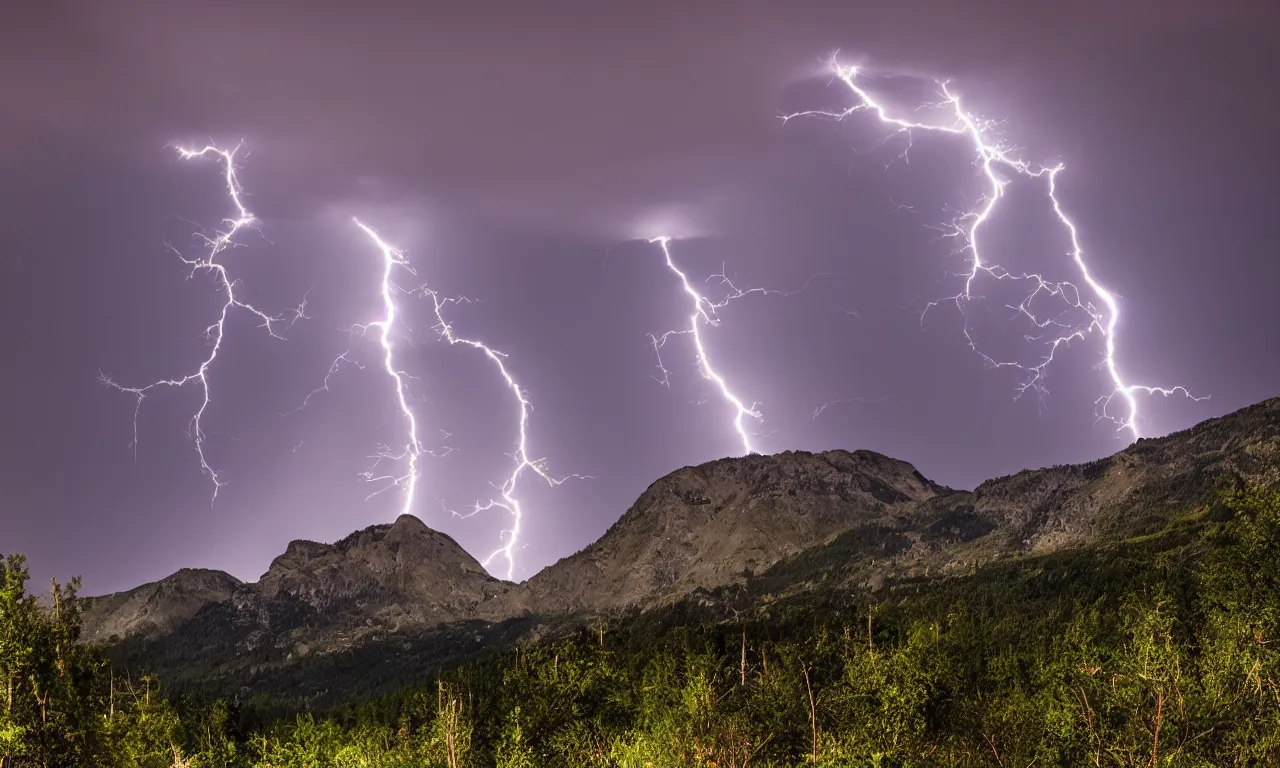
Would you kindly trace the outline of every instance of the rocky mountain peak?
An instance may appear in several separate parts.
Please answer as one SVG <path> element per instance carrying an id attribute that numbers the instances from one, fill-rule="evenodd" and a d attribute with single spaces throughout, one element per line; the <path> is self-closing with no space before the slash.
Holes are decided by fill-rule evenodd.
<path id="1" fill-rule="evenodd" d="M 401 515 L 394 523 L 369 526 L 331 544 L 299 540 L 291 542 L 284 553 L 275 559 L 255 587 L 262 597 L 270 599 L 286 595 L 299 598 L 318 610 L 328 610 L 340 604 L 376 605 L 422 617 L 458 603 L 478 602 L 505 590 L 501 582 L 488 575 L 482 566 L 449 536 L 430 528 L 415 516 Z"/>
<path id="2" fill-rule="evenodd" d="M 226 572 L 211 569 L 183 568 L 168 577 L 130 590 L 88 599 L 88 606 L 94 620 L 85 622 L 83 637 L 90 642 L 105 642 L 114 636 L 123 637 L 133 634 L 161 634 L 170 631 L 190 618 L 206 604 L 226 601 L 243 583 Z"/>
<path id="3" fill-rule="evenodd" d="M 413 515 L 407 514 L 400 514 L 391 526 L 392 529 L 403 530 L 414 530 L 422 532 L 426 532 L 431 530 L 421 519 Z"/>
<path id="4" fill-rule="evenodd" d="M 523 592 L 528 604 L 543 610 L 576 610 L 586 606 L 599 609 L 648 604 L 704 587 L 730 583 L 750 572 L 761 570 L 786 556 L 826 540 L 867 519 L 882 516 L 891 507 L 913 504 L 948 490 L 925 479 L 911 464 L 869 451 L 836 451 L 817 453 L 798 451 L 721 460 L 677 470 L 653 483 L 599 541 L 531 578 Z"/>

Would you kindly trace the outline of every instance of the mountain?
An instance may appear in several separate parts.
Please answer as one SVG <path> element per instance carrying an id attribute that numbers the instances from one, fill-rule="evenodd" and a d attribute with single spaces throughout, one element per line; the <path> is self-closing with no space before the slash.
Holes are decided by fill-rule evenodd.
<path id="1" fill-rule="evenodd" d="M 207 604 L 227 601 L 243 583 L 229 574 L 217 570 L 184 568 L 164 579 L 126 591 L 91 599 L 89 605 L 91 609 L 85 622 L 82 635 L 88 642 L 101 643 L 132 635 L 160 636 L 173 631 Z"/>
<path id="2" fill-rule="evenodd" d="M 237 612 L 236 625 L 258 624 L 309 642 L 319 624 L 343 630 L 333 638 L 333 648 L 350 648 L 350 635 L 368 630 L 391 631 L 465 619 L 501 620 L 526 614 L 567 613 L 641 606 L 742 579 L 745 574 L 827 540 L 861 520 L 882 517 L 887 509 L 950 491 L 927 480 L 909 464 L 870 452 L 831 451 L 821 454 L 798 452 L 724 460 L 678 470 L 654 483 L 600 540 L 518 586 L 493 578 L 448 536 L 430 529 L 416 517 L 402 515 L 394 524 L 369 526 L 332 545 L 302 540 L 292 541 L 257 583 L 243 584 L 222 572 L 205 572 L 227 584 L 226 589 L 195 591 L 186 570 L 129 592 L 92 599 L 85 620 L 87 639 L 162 638 L 209 606 L 226 603 Z M 135 593 L 145 594 L 146 602 L 127 598 Z"/>
<path id="3" fill-rule="evenodd" d="M 264 648 L 279 648 L 303 656 L 316 645 L 330 652 L 342 651 L 384 633 L 478 615 L 483 604 L 505 594 L 512 586 L 492 577 L 448 535 L 432 530 L 416 517 L 402 514 L 393 524 L 369 526 L 331 545 L 295 539 L 256 583 L 244 584 L 225 572 L 184 570 L 131 591 L 88 599 L 83 635 L 88 641 L 115 644 L 127 640 L 186 639 L 203 654 L 232 657 Z"/>
<path id="4" fill-rule="evenodd" d="M 512 595 L 511 604 L 535 613 L 609 610 L 633 606 L 645 606 L 679 597 L 699 589 L 732 583 L 863 522 L 884 518 L 895 507 L 905 507 L 951 491 L 927 480 L 910 464 L 868 451 L 830 451 L 819 454 L 799 452 L 721 460 L 678 470 L 652 484 L 633 505 L 597 542 L 541 571 Z"/>
<path id="5" fill-rule="evenodd" d="M 1280 482 L 1280 397 L 1165 437 L 1143 439 L 1112 456 L 1084 464 L 1030 470 L 984 482 L 972 491 L 948 489 L 926 479 L 909 464 L 868 451 L 795 452 L 721 460 L 678 470 L 652 484 L 599 540 L 516 586 L 493 578 L 451 539 L 410 516 L 359 531 L 334 544 L 294 541 L 257 583 L 241 584 L 224 573 L 186 571 L 128 592 L 92 599 L 85 618 L 86 639 L 110 641 L 115 659 L 223 691 L 323 697 L 315 682 L 322 679 L 335 698 L 339 689 L 377 690 L 439 666 L 595 614 L 648 609 L 685 599 L 725 600 L 726 590 L 760 601 L 801 589 L 878 590 L 909 579 L 935 579 L 967 573 L 983 564 L 1068 550 L 1156 531 L 1177 516 L 1207 506 L 1222 483 Z"/>
<path id="6" fill-rule="evenodd" d="M 301 601 L 322 616 L 344 614 L 391 627 L 445 621 L 476 613 L 481 604 L 506 594 L 510 585 L 490 576 L 483 567 L 451 538 L 429 528 L 415 516 L 402 515 L 392 524 L 365 528 L 331 545 L 299 540 L 290 543 L 285 553 L 275 559 L 253 589 L 261 600 L 270 601 L 287 597 Z"/>
<path id="7" fill-rule="evenodd" d="M 1116 454 L 1092 462 L 1030 470 L 985 481 L 972 491 L 953 491 L 931 497 L 912 507 L 895 509 L 892 515 L 851 528 L 832 540 L 781 561 L 749 584 L 755 596 L 805 589 L 879 590 L 903 581 L 934 580 L 972 573 L 981 566 L 1140 538 L 1161 531 L 1177 520 L 1209 511 L 1222 487 L 1280 486 L 1280 398 L 1274 398 L 1161 438 L 1142 438 Z"/>

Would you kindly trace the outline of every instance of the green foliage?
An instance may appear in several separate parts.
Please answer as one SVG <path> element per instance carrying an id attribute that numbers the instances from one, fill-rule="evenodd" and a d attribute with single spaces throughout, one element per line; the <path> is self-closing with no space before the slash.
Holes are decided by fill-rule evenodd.
<path id="1" fill-rule="evenodd" d="M 25 590 L 29 575 L 23 555 L 11 555 L 0 561 L 0 762 L 5 764 L 54 765 L 76 765 L 95 751 L 102 733 L 91 715 L 102 708 L 100 684 L 104 663 L 96 652 L 79 645 L 80 615 L 76 594 L 80 582 L 77 578 L 66 584 L 51 582 L 50 605 L 43 605 Z"/>
<path id="2" fill-rule="evenodd" d="M 245 730 L 245 708 L 233 703 L 166 700 L 153 679 L 129 680 L 109 668 L 95 651 L 77 644 L 79 617 L 74 585 L 55 586 L 47 606 L 25 593 L 26 568 L 20 556 L 5 559 L 0 584 L 1 765 L 185 766 L 189 768 L 528 767 L 963 766 L 1092 765 L 1096 766 L 1280 765 L 1280 493 L 1228 488 L 1206 508 L 1166 519 L 1163 529 L 1105 546 L 984 566 L 962 579 L 899 582 L 874 595 L 811 591 L 772 601 L 724 622 L 692 601 L 630 617 L 608 629 L 603 623 L 443 672 L 425 686 L 323 713 L 304 713 Z"/>

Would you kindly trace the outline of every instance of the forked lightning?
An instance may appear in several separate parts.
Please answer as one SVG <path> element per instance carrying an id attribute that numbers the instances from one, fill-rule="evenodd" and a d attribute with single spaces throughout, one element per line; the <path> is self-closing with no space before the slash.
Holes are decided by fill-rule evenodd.
<path id="1" fill-rule="evenodd" d="M 397 450 L 383 445 L 373 457 L 374 465 L 360 475 L 367 481 L 381 484 L 371 496 L 392 488 L 402 488 L 405 494 L 400 514 L 412 514 L 421 473 L 419 461 L 423 454 L 441 455 L 424 448 L 418 433 L 418 424 L 409 400 L 407 379 L 413 378 L 397 364 L 392 331 L 398 329 L 407 335 L 396 300 L 396 294 L 418 294 L 431 299 L 436 331 L 451 345 L 463 345 L 480 351 L 493 364 L 518 405 L 517 443 L 512 456 L 515 463 L 510 473 L 498 487 L 498 497 L 487 502 L 477 503 L 466 517 L 495 508 L 506 510 L 513 518 L 511 529 L 503 531 L 504 544 L 483 561 L 486 568 L 500 556 L 507 561 L 507 579 L 514 576 L 514 552 L 522 532 L 523 508 L 516 494 L 518 483 L 527 470 L 555 487 L 569 478 L 554 478 L 546 470 L 544 459 L 530 459 L 528 452 L 528 423 L 532 406 L 524 390 L 507 368 L 504 354 L 479 341 L 458 336 L 444 316 L 445 306 L 461 300 L 443 297 L 426 284 L 410 292 L 397 284 L 393 275 L 397 268 L 416 278 L 417 272 L 401 250 L 389 244 L 373 229 L 357 219 L 356 224 L 374 244 L 382 254 L 382 276 L 380 291 L 384 312 L 379 320 L 352 326 L 351 336 L 376 328 L 383 353 L 383 366 L 394 386 L 397 407 L 406 427 L 405 444 Z M 328 391 L 332 376 L 345 364 L 361 365 L 352 357 L 350 346 L 331 362 L 321 386 L 308 395 L 302 407 L 319 392 Z M 403 462 L 403 469 L 388 473 L 380 469 L 387 463 Z"/>
<path id="2" fill-rule="evenodd" d="M 1183 386 L 1163 387 L 1129 384 L 1122 378 L 1117 361 L 1116 340 L 1119 307 L 1114 295 L 1097 281 L 1086 264 L 1076 225 L 1064 211 L 1055 186 L 1063 165 L 1039 166 L 1014 157 L 1012 147 L 991 136 L 992 122 L 981 120 L 966 110 L 949 81 L 938 82 L 942 103 L 928 106 L 944 108 L 949 115 L 947 122 L 931 123 L 895 115 L 860 85 L 861 71 L 855 66 L 843 66 L 833 59 L 829 68 L 853 92 L 858 103 L 842 111 L 811 110 L 783 116 L 784 120 L 807 115 L 844 119 L 858 112 L 872 112 L 880 121 L 911 139 L 913 130 L 964 136 L 972 145 L 977 162 L 989 186 L 977 207 L 951 221 L 947 234 L 960 239 L 971 260 L 960 293 L 940 301 L 952 301 L 965 319 L 964 335 L 970 347 L 992 368 L 1018 368 L 1027 375 L 1018 387 L 1019 395 L 1033 389 L 1043 396 L 1046 371 L 1060 348 L 1097 330 L 1105 339 L 1103 364 L 1114 388 L 1096 401 L 1098 416 L 1116 423 L 1118 431 L 1128 430 L 1134 439 L 1139 438 L 1137 394 L 1183 395 L 1198 400 Z M 1009 182 L 1001 172 L 1044 181 L 1056 217 L 1069 234 L 1071 256 L 1085 284 L 1103 307 L 1083 298 L 1079 287 L 1069 282 L 1054 282 L 1034 273 L 1012 273 L 984 259 L 978 236 L 1004 197 Z M 1035 365 L 996 360 L 980 350 L 970 330 L 966 305 L 975 299 L 974 284 L 983 274 L 998 280 L 1025 281 L 1031 289 L 1019 304 L 1010 308 L 1033 324 L 1041 335 L 1027 339 L 1044 343 L 1046 349 Z M 1062 310 L 1049 317 L 1034 311 L 1031 305 L 1034 300 L 1052 299 L 1061 302 Z M 1064 322 L 1063 318 L 1071 311 L 1083 311 L 1088 321 Z M 1110 406 L 1118 395 L 1125 402 L 1126 414 L 1113 413 Z M 940 302 L 927 303 L 924 313 Z"/>
<path id="3" fill-rule="evenodd" d="M 412 378 L 397 365 L 392 334 L 402 323 L 398 324 L 399 314 L 394 294 L 401 290 L 394 280 L 394 272 L 398 267 L 410 275 L 416 275 L 416 271 L 399 250 L 384 242 L 374 230 L 357 219 L 352 220 L 379 249 L 382 259 L 381 279 L 378 287 L 384 313 L 380 319 L 355 325 L 349 333 L 367 333 L 369 329 L 377 329 L 383 367 L 394 387 L 396 407 L 405 424 L 407 438 L 399 450 L 383 445 L 373 457 L 374 463 L 361 476 L 368 482 L 383 484 L 370 495 L 376 495 L 390 488 L 403 488 L 404 494 L 400 514 L 413 514 L 417 484 L 420 474 L 418 463 L 421 456 L 425 451 L 419 438 L 417 420 L 409 402 L 406 379 Z M 333 361 L 321 388 L 315 391 L 328 390 L 330 378 L 344 362 L 351 362 L 349 347 Z M 381 469 L 387 463 L 405 462 L 403 471 L 387 473 Z"/>
<path id="4" fill-rule="evenodd" d="M 502 557 L 507 562 L 507 579 L 514 579 L 514 551 L 522 531 L 523 515 L 522 504 L 515 494 L 520 479 L 528 470 L 554 488 L 569 479 L 585 479 L 589 476 L 575 474 L 564 477 L 553 477 L 547 472 L 545 458 L 531 459 L 528 452 L 528 421 L 533 407 L 524 389 L 512 375 L 505 362 L 506 354 L 498 351 L 479 341 L 457 335 L 451 323 L 445 319 L 443 312 L 445 306 L 459 300 L 444 297 L 425 283 L 418 292 L 431 300 L 436 321 L 435 329 L 449 345 L 462 345 L 478 350 L 493 364 L 516 403 L 518 408 L 517 438 L 515 448 L 510 455 L 514 462 L 510 472 L 504 481 L 496 486 L 498 496 L 485 502 L 476 503 L 467 517 L 493 509 L 504 509 L 512 518 L 511 528 L 503 531 L 504 545 L 493 552 L 481 562 L 487 569 L 496 558 Z"/>
<path id="5" fill-rule="evenodd" d="M 133 445 L 135 452 L 138 442 L 138 417 L 143 400 L 154 390 L 163 387 L 179 388 L 195 383 L 200 389 L 203 400 L 191 419 L 191 432 L 202 471 L 212 480 L 214 501 L 225 482 L 206 457 L 203 420 L 211 403 L 209 372 L 223 346 L 226 321 L 233 310 L 241 310 L 256 317 L 273 338 L 282 338 L 276 331 L 277 324 L 294 322 L 305 317 L 306 299 L 294 310 L 280 315 L 270 315 L 239 298 L 236 293 L 236 284 L 218 258 L 229 248 L 236 244 L 234 238 L 243 229 L 253 227 L 258 221 L 242 202 L 242 189 L 236 174 L 235 157 L 241 145 L 229 151 L 211 145 L 198 149 L 176 148 L 183 160 L 214 156 L 222 163 L 226 188 L 234 209 L 233 215 L 223 220 L 224 228 L 212 237 L 199 235 L 207 249 L 201 258 L 186 258 L 177 248 L 169 247 L 190 269 L 190 275 L 203 270 L 213 274 L 225 298 L 216 320 L 205 329 L 205 336 L 211 340 L 210 352 L 199 364 L 195 371 L 175 378 L 160 380 L 141 387 L 125 387 L 102 373 L 99 379 L 108 386 L 135 396 L 136 402 L 133 420 Z"/>
<path id="6" fill-rule="evenodd" d="M 733 425 L 742 445 L 744 454 L 755 453 L 744 420 L 747 416 L 760 422 L 762 416 L 755 402 L 749 406 L 730 389 L 723 376 L 712 367 L 704 345 L 700 330 L 701 323 L 718 326 L 717 311 L 732 300 L 754 292 L 769 293 L 763 289 L 738 290 L 726 277 L 721 276 L 732 290 L 728 297 L 718 302 L 712 302 L 695 289 L 684 272 L 675 264 L 669 248 L 670 238 L 662 235 L 649 241 L 660 246 L 667 268 L 679 279 L 682 289 L 692 302 L 692 311 L 687 328 L 665 332 L 660 336 L 650 335 L 651 343 L 658 361 L 657 366 L 661 373 L 660 384 L 669 385 L 669 372 L 663 364 L 660 350 L 671 337 L 677 335 L 687 335 L 692 338 L 698 367 L 702 376 L 714 384 L 722 397 L 735 411 Z"/>

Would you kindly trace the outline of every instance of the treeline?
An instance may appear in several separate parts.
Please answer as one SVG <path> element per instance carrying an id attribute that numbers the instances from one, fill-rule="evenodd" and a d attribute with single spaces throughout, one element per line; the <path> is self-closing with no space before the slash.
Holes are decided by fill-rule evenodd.
<path id="1" fill-rule="evenodd" d="M 1212 506 L 1173 520 L 1158 534 L 1086 550 L 983 567 L 970 576 L 939 583 L 902 584 L 873 601 L 867 596 L 799 595 L 771 600 L 732 621 L 712 621 L 693 603 L 583 627 L 571 634 L 446 672 L 423 686 L 333 711 L 259 723 L 248 704 L 166 700 L 152 680 L 124 678 L 96 650 L 76 644 L 79 617 L 72 583 L 41 603 L 25 593 L 26 569 L 20 556 L 5 560 L 0 617 L 0 667 L 7 682 L 0 732 L 0 766 L 154 766 L 321 767 L 498 766 L 740 767 L 745 766 L 1280 766 L 1280 493 L 1253 490 L 1227 493 Z"/>

